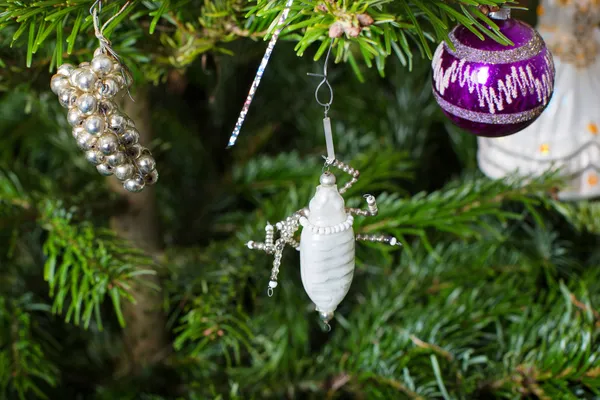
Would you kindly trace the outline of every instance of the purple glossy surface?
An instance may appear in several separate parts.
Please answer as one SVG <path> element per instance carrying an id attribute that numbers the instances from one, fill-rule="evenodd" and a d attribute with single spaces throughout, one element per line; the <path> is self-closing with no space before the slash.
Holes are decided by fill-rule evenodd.
<path id="1" fill-rule="evenodd" d="M 541 53 L 531 59 L 514 63 L 504 64 L 491 64 L 467 62 L 464 65 L 470 67 L 470 73 L 482 78 L 479 82 L 481 86 L 493 87 L 498 92 L 498 80 L 504 80 L 506 76 L 511 74 L 512 68 L 515 67 L 518 71 L 520 67 L 530 67 L 534 76 L 538 76 L 547 71 L 547 66 L 545 58 L 548 51 L 545 47 Z M 444 91 L 443 98 L 450 103 L 456 106 L 473 111 L 489 113 L 487 105 L 481 106 L 478 99 L 476 91 L 470 94 L 467 85 L 461 87 L 457 82 L 452 84 Z M 516 113 L 532 109 L 543 104 L 538 99 L 536 91 L 532 93 L 528 92 L 525 96 L 519 96 L 509 104 L 505 100 L 503 110 L 496 110 L 495 114 L 509 114 Z M 445 50 L 442 65 L 447 70 L 455 60 L 461 61 Z"/>
<path id="2" fill-rule="evenodd" d="M 489 137 L 499 137 L 513 134 L 525 128 L 535 121 L 537 116 L 522 122 L 516 123 L 508 116 L 506 124 L 490 124 L 479 121 L 489 115 L 497 116 L 517 114 L 544 107 L 543 95 L 540 99 L 534 85 L 543 82 L 543 77 L 550 81 L 550 87 L 554 86 L 554 71 L 551 55 L 545 46 L 536 54 L 525 60 L 500 64 L 466 61 L 461 64 L 462 59 L 457 58 L 444 43 L 441 57 L 441 64 L 436 64 L 445 74 L 455 70 L 456 81 L 444 81 L 449 85 L 444 87 L 443 94 L 438 90 L 434 81 L 433 90 L 445 101 L 458 110 L 442 110 L 454 124 L 475 135 Z M 497 21 L 501 31 L 514 42 L 515 46 L 504 46 L 488 38 L 482 41 L 461 25 L 454 29 L 455 36 L 463 45 L 476 50 L 502 52 L 521 47 L 533 39 L 536 34 L 535 30 L 525 23 L 510 19 L 505 21 Z M 516 96 L 510 94 L 510 104 L 505 93 L 502 97 L 502 108 L 500 111 L 495 103 L 493 113 L 490 107 L 489 98 L 484 97 L 493 89 L 497 97 L 501 90 L 501 81 L 505 87 L 518 81 L 522 85 L 531 85 L 535 88 L 532 92 L 527 88 L 525 94 L 518 87 Z M 527 71 L 528 67 L 531 71 L 533 79 L 521 76 L 520 71 Z M 478 121 L 472 121 L 469 112 L 479 113 Z M 513 70 L 517 71 L 517 80 L 514 79 Z M 462 87 L 459 82 L 462 78 L 464 85 Z M 471 81 L 471 76 L 476 83 Z M 483 104 L 479 100 L 484 99 Z"/>
<path id="3" fill-rule="evenodd" d="M 467 46 L 477 49 L 491 51 L 499 51 L 508 50 L 520 47 L 524 45 L 532 39 L 534 35 L 534 31 L 531 26 L 521 21 L 512 19 L 504 20 L 494 21 L 498 26 L 501 32 L 515 44 L 511 46 L 506 46 L 498 43 L 485 35 L 483 41 L 462 25 L 457 26 L 454 30 L 454 34 L 458 41 Z"/>

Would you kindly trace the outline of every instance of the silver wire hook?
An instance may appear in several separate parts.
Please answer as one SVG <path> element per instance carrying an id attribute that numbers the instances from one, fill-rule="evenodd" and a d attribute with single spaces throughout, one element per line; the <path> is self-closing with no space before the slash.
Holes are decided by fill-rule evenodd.
<path id="1" fill-rule="evenodd" d="M 268 297 L 272 297 L 273 295 L 273 288 L 269 287 L 268 288 L 267 292 L 268 296 Z"/>
<path id="2" fill-rule="evenodd" d="M 335 160 L 331 160 L 326 157 L 327 156 L 322 155 L 322 157 L 325 161 L 323 166 L 322 169 L 322 173 L 329 172 L 331 166 Z"/>
<path id="3" fill-rule="evenodd" d="M 323 74 L 306 73 L 310 76 L 322 77 L 323 79 L 316 88 L 315 93 L 315 98 L 318 104 L 325 108 L 325 117 L 327 114 L 333 101 L 334 94 L 333 89 L 328 80 L 328 63 L 331 51 L 334 43 L 334 39 L 332 39 L 325 59 L 324 66 Z M 330 96 L 329 101 L 325 103 L 319 100 L 319 91 L 323 85 L 326 85 L 329 90 Z"/>

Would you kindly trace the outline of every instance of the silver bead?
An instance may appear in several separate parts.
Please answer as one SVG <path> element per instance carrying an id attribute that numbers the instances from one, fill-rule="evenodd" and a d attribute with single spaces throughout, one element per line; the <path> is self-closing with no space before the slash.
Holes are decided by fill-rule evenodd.
<path id="1" fill-rule="evenodd" d="M 69 81 L 72 86 L 77 86 L 77 79 L 79 75 L 80 74 L 85 71 L 83 70 L 85 69 L 77 68 L 73 70 L 69 78 Z"/>
<path id="2" fill-rule="evenodd" d="M 104 130 L 105 124 L 104 120 L 101 116 L 97 115 L 92 115 L 85 120 L 84 125 L 85 129 L 91 134 L 96 135 L 101 134 Z"/>
<path id="3" fill-rule="evenodd" d="M 142 174 L 147 174 L 153 171 L 156 167 L 156 163 L 153 157 L 145 154 L 141 156 L 135 161 L 139 170 Z"/>
<path id="4" fill-rule="evenodd" d="M 91 69 L 100 77 L 105 75 L 111 72 L 113 68 L 113 62 L 111 58 L 105 55 L 96 55 L 91 62 Z"/>
<path id="5" fill-rule="evenodd" d="M 103 100 L 98 102 L 98 111 L 101 113 L 105 115 L 109 115 L 113 113 L 114 113 L 117 108 L 115 104 L 111 101 L 109 100 Z"/>
<path id="6" fill-rule="evenodd" d="M 96 166 L 97 170 L 101 175 L 105 176 L 109 176 L 113 174 L 113 168 L 108 165 L 103 163 Z"/>
<path id="7" fill-rule="evenodd" d="M 99 138 L 98 142 L 98 146 L 99 150 L 103 152 L 106 156 L 114 153 L 118 150 L 119 145 L 117 137 L 111 133 L 106 133 Z"/>
<path id="8" fill-rule="evenodd" d="M 81 131 L 83 132 L 80 132 L 76 140 L 77 140 L 77 144 L 79 148 L 85 151 L 92 149 L 96 144 L 98 139 L 94 136 L 85 131 Z"/>
<path id="9" fill-rule="evenodd" d="M 107 78 L 102 80 L 100 85 L 98 87 L 98 92 L 101 97 L 107 98 L 111 98 L 115 96 L 119 92 L 120 88 L 115 80 L 111 78 Z"/>
<path id="10" fill-rule="evenodd" d="M 105 49 L 104 51 L 103 47 L 100 47 L 96 49 L 93 54 L 93 57 L 95 57 L 106 54 Z"/>
<path id="11" fill-rule="evenodd" d="M 69 108 L 73 105 L 74 105 L 79 95 L 79 93 L 76 89 L 70 88 L 66 88 L 62 90 L 58 93 L 58 95 L 59 103 L 65 108 Z"/>
<path id="12" fill-rule="evenodd" d="M 111 79 L 113 80 L 117 83 L 118 87 L 122 89 L 123 88 L 126 86 L 126 81 L 121 72 L 117 73 L 113 73 L 107 76 Z"/>
<path id="13" fill-rule="evenodd" d="M 76 126 L 80 125 L 83 121 L 85 117 L 77 108 L 70 108 L 67 115 L 67 120 L 70 125 L 72 126 Z"/>
<path id="14" fill-rule="evenodd" d="M 85 154 L 87 161 L 94 165 L 97 165 L 103 163 L 105 159 L 105 156 L 99 151 L 95 150 L 91 149 L 93 150 L 88 150 Z"/>
<path id="15" fill-rule="evenodd" d="M 139 134 L 137 130 L 130 128 L 129 128 L 119 135 L 119 138 L 120 142 L 126 146 L 130 146 L 138 143 L 139 141 Z"/>
<path id="16" fill-rule="evenodd" d="M 95 87 L 96 82 L 97 80 L 97 76 L 91 70 L 85 69 L 79 73 L 75 79 L 76 85 L 78 88 L 84 91 L 92 91 Z"/>
<path id="17" fill-rule="evenodd" d="M 78 139 L 79 135 L 83 132 L 85 132 L 87 133 L 83 127 L 81 126 L 76 126 L 78 127 L 74 127 L 72 131 L 73 137 L 76 139 Z"/>
<path id="18" fill-rule="evenodd" d="M 272 288 L 276 288 L 278 285 L 277 281 L 273 280 L 272 279 L 269 283 L 269 287 Z"/>
<path id="19" fill-rule="evenodd" d="M 125 189 L 129 191 L 134 193 L 142 191 L 144 189 L 145 183 L 143 179 L 138 176 L 134 178 L 126 180 L 123 185 Z"/>
<path id="20" fill-rule="evenodd" d="M 86 115 L 90 115 L 97 111 L 98 102 L 96 98 L 90 94 L 84 92 L 77 100 L 77 106 L 82 113 Z"/>
<path id="21" fill-rule="evenodd" d="M 114 113 L 109 116 L 108 121 L 108 126 L 110 130 L 116 133 L 120 133 L 124 131 L 126 126 L 126 118 L 122 115 L 118 113 Z"/>
<path id="22" fill-rule="evenodd" d="M 134 144 L 132 145 L 127 147 L 125 153 L 126 151 L 127 156 L 133 159 L 137 159 L 140 155 L 142 151 L 142 147 L 138 144 Z"/>
<path id="23" fill-rule="evenodd" d="M 68 78 L 72 73 L 75 69 L 76 68 L 72 65 L 68 63 L 65 63 L 58 67 L 57 72 L 58 75 L 62 75 Z"/>
<path id="24" fill-rule="evenodd" d="M 325 323 L 328 323 L 333 318 L 334 314 L 334 312 L 328 312 L 320 311 L 319 314 L 320 320 Z"/>
<path id="25" fill-rule="evenodd" d="M 124 164 L 127 160 L 126 154 L 123 152 L 119 151 L 106 157 L 106 161 L 110 166 L 115 167 L 119 165 Z"/>
<path id="26" fill-rule="evenodd" d="M 51 89 L 54 93 L 58 95 L 61 90 L 65 89 L 70 87 L 70 83 L 68 77 L 62 75 L 56 74 L 51 79 Z"/>
<path id="27" fill-rule="evenodd" d="M 320 184 L 324 186 L 332 186 L 336 184 L 336 179 L 335 175 L 330 172 L 326 172 L 321 175 L 320 180 Z"/>
<path id="28" fill-rule="evenodd" d="M 159 176 L 159 175 L 156 169 L 149 174 L 145 175 L 144 178 L 146 185 L 153 185 L 157 183 Z"/>
<path id="29" fill-rule="evenodd" d="M 83 62 L 78 65 L 79 68 L 89 68 L 90 66 L 90 62 L 86 62 L 88 61 L 84 62 Z"/>
<path id="30" fill-rule="evenodd" d="M 135 171 L 133 164 L 129 163 L 125 163 L 127 164 L 121 164 L 114 168 L 114 175 L 120 180 L 124 180 L 128 179 L 132 177 Z"/>

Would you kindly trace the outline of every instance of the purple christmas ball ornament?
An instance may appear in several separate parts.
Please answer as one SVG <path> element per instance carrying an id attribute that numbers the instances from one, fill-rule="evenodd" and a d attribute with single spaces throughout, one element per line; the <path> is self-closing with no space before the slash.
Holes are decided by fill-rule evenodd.
<path id="1" fill-rule="evenodd" d="M 555 72 L 552 56 L 539 34 L 527 24 L 510 18 L 509 10 L 502 10 L 489 17 L 496 17 L 500 32 L 514 43 L 510 46 L 504 46 L 487 37 L 483 41 L 462 25 L 458 26 L 448 35 L 456 50 L 452 50 L 444 41 L 439 45 L 432 60 L 433 74 L 433 94 L 444 112 L 456 125 L 473 134 L 488 137 L 499 137 L 514 134 L 527 127 L 537 119 L 546 107 L 553 93 Z"/>

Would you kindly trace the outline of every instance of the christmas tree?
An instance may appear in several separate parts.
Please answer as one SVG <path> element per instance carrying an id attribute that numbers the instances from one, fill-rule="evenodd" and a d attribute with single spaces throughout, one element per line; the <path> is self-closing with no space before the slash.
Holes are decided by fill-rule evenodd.
<path id="1" fill-rule="evenodd" d="M 122 105 L 156 159 L 161 179 L 140 193 L 125 192 L 115 177 L 101 177 L 77 147 L 63 109 L 50 89 L 50 79 L 60 64 L 90 61 L 98 44 L 90 11 L 93 1 L 74 0 L 18 1 L 0 1 L 0 304 L 0 399 L 326 399 L 479 399 L 512 398 L 553 399 L 597 398 L 600 394 L 600 290 L 599 211 L 595 202 L 563 203 L 551 195 L 563 180 L 551 173 L 525 183 L 520 179 L 488 180 L 476 169 L 476 138 L 452 126 L 436 104 L 431 91 L 431 53 L 457 23 L 478 35 L 508 44 L 485 14 L 505 0 L 349 0 L 295 1 L 235 148 L 225 147 L 267 43 L 285 6 L 286 0 L 133 1 L 119 13 L 125 1 L 104 1 L 99 16 L 106 24 L 103 33 L 133 78 L 132 101 L 123 95 Z M 288 247 L 283 255 L 278 286 L 272 298 L 266 294 L 273 257 L 246 248 L 249 240 L 264 240 L 266 221 L 277 222 L 308 205 L 324 167 L 323 110 L 313 98 L 319 75 L 333 35 L 328 77 L 335 94 L 330 111 L 338 158 L 361 171 L 361 178 L 344 196 L 348 207 L 362 207 L 365 192 L 377 197 L 379 216 L 354 219 L 355 231 L 393 234 L 402 244 L 400 251 L 379 243 L 357 244 L 355 280 L 326 332 L 301 284 L 298 253 Z M 515 17 L 536 23 L 531 11 L 514 11 Z"/>

